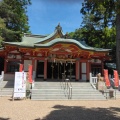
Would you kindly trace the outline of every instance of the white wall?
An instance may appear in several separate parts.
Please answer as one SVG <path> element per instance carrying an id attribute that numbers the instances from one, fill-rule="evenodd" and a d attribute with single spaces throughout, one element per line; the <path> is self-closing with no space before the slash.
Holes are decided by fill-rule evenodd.
<path id="1" fill-rule="evenodd" d="M 86 71 L 87 73 L 86 67 L 86 63 L 81 63 L 81 78 L 82 80 L 86 80 L 87 76 L 86 78 Z"/>

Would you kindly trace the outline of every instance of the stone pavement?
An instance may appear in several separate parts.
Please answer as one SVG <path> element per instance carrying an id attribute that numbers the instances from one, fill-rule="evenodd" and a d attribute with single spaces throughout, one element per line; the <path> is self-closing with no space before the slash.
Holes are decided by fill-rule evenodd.
<path id="1" fill-rule="evenodd" d="M 0 97 L 0 120 L 120 120 L 120 99 L 116 100 L 100 101 L 59 101 L 32 101 L 28 99 L 24 100 L 19 100 L 11 101 L 13 100 L 9 97 Z"/>

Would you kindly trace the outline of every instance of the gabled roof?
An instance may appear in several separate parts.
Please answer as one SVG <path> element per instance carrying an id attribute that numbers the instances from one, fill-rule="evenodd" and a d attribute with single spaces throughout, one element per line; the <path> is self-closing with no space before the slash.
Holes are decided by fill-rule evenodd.
<path id="1" fill-rule="evenodd" d="M 5 45 L 11 45 L 21 47 L 34 48 L 38 47 L 36 48 L 44 48 L 53 46 L 55 44 L 59 43 L 70 44 L 74 44 L 78 47 L 85 50 L 95 51 L 106 52 L 111 50 L 109 49 L 96 48 L 88 46 L 85 42 L 81 41 L 78 41 L 74 39 L 68 39 L 64 38 L 64 33 L 63 35 L 62 29 L 60 25 L 60 23 L 55 29 L 55 31 L 51 34 L 47 36 L 39 35 L 37 35 L 25 34 L 22 39 L 22 42 L 4 42 Z"/>
<path id="2" fill-rule="evenodd" d="M 34 44 L 38 44 L 42 42 L 44 42 L 48 40 L 54 38 L 52 39 L 56 38 L 56 35 L 59 34 L 61 38 L 63 36 L 64 36 L 63 32 L 62 31 L 62 27 L 61 29 L 60 25 L 58 25 L 53 33 L 48 35 L 48 36 L 34 35 L 29 34 L 25 34 L 22 38 L 22 41 L 20 42 L 4 42 L 4 44 L 9 45 L 15 45 L 21 47 L 34 47 Z"/>

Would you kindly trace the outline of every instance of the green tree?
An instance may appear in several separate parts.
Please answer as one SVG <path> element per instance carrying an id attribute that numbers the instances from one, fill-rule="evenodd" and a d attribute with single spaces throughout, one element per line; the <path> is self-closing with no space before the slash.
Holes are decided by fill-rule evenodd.
<path id="1" fill-rule="evenodd" d="M 120 0 L 85 0 L 84 4 L 83 2 L 83 8 L 82 6 L 81 12 L 84 14 L 89 13 L 89 12 L 95 15 L 95 17 L 96 15 L 95 20 L 99 21 L 103 23 L 103 27 L 105 31 L 107 27 L 112 27 L 110 26 L 114 27 L 115 25 L 116 31 L 116 60 L 118 73 L 120 74 L 120 32 L 119 34 L 120 30 Z M 103 18 L 102 15 L 100 11 L 103 11 Z M 114 42 L 114 41 L 115 40 L 111 41 Z"/>
<path id="2" fill-rule="evenodd" d="M 106 0 L 107 1 L 106 4 L 102 1 L 104 3 L 100 4 L 96 4 L 96 2 L 89 2 L 88 0 L 86 1 L 85 1 L 81 10 L 81 12 L 84 16 L 83 23 L 83 27 L 87 28 L 88 34 L 91 34 L 89 38 L 92 38 L 93 43 L 95 46 L 96 47 L 108 48 L 113 47 L 113 46 L 115 42 L 115 34 L 116 36 L 115 29 L 115 23 L 114 25 L 115 19 L 115 14 L 110 14 L 109 16 L 108 10 L 105 8 L 109 6 L 109 2 Z M 113 34 L 110 34 L 111 33 Z M 89 39 L 88 40 L 89 42 Z"/>
<path id="3" fill-rule="evenodd" d="M 104 22 L 103 26 L 104 25 L 106 27 L 115 26 L 116 30 L 116 61 L 118 73 L 120 74 L 120 0 L 85 0 L 85 3 L 84 1 L 83 7 L 81 11 L 84 14 L 86 14 L 86 10 L 88 12 L 90 11 L 95 14 L 97 15 L 95 16 L 99 15 L 97 14 L 98 12 L 100 7 L 98 6 L 102 6 L 104 9 L 104 15 L 105 13 L 104 19 L 100 19 L 99 17 L 98 17 L 101 21 L 103 20 Z"/>
<path id="4" fill-rule="evenodd" d="M 7 29 L 2 29 L 2 34 L 1 36 L 5 39 L 3 40 L 8 42 L 15 41 L 21 41 L 21 36 L 22 38 L 23 33 L 29 32 L 28 19 L 27 14 L 26 16 L 27 9 L 27 5 L 31 5 L 30 0 L 2 0 L 0 3 L 0 19 L 1 17 L 4 21 L 5 25 Z"/>
<path id="5" fill-rule="evenodd" d="M 0 18 L 0 46 L 1 48 L 1 43 L 4 39 L 2 36 L 2 30 L 7 28 L 5 26 L 4 20 Z"/>

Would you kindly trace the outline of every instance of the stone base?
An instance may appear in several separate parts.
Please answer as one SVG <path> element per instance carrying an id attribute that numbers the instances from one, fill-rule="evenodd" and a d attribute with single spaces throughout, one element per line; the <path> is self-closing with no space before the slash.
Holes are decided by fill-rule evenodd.
<path id="1" fill-rule="evenodd" d="M 100 91 L 105 91 L 106 89 L 106 87 L 105 82 L 101 81 L 100 80 L 97 84 L 96 88 Z"/>

